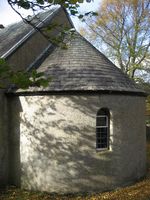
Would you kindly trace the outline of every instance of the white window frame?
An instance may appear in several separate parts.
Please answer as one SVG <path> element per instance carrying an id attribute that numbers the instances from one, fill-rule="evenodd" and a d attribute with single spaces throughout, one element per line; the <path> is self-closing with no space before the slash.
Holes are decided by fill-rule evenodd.
<path id="1" fill-rule="evenodd" d="M 109 117 L 106 113 L 106 115 L 102 115 L 98 114 L 96 117 L 96 150 L 100 151 L 99 150 L 101 151 L 110 149 L 109 148 Z M 102 143 L 98 143 L 98 139 L 101 139 L 103 137 L 98 137 L 97 134 L 97 129 L 101 129 L 99 128 L 107 128 L 107 147 L 100 147 L 99 149 L 98 144 L 102 145 Z M 98 118 L 104 118 L 105 116 L 106 120 L 106 125 L 102 126 L 97 126 L 97 122 Z"/>
<path id="2" fill-rule="evenodd" d="M 101 118 L 105 117 L 106 119 L 106 125 L 104 126 L 97 126 L 96 124 L 96 128 L 103 128 L 108 127 L 108 116 L 106 115 L 98 115 L 97 118 Z"/>

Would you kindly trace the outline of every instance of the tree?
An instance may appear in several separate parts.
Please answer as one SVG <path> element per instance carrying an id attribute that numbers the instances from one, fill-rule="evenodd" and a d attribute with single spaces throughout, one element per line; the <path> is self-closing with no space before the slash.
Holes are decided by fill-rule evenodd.
<path id="1" fill-rule="evenodd" d="M 49 8 L 55 5 L 59 5 L 65 8 L 67 8 L 71 15 L 75 15 L 79 17 L 80 18 L 81 16 L 78 11 L 78 7 L 80 7 L 79 3 L 83 3 L 85 1 L 83 0 L 7 0 L 9 4 L 15 12 L 16 12 L 22 17 L 18 11 L 17 12 L 16 6 L 17 6 L 24 9 L 28 10 L 32 10 L 34 14 L 37 10 L 42 10 L 46 8 Z M 84 0 L 89 3 L 93 0 Z M 91 14 L 95 12 L 90 11 L 92 12 L 88 12 L 88 14 Z"/>
<path id="2" fill-rule="evenodd" d="M 4 59 L 0 59 L 0 88 L 3 89 L 7 88 L 8 87 L 14 88 L 18 87 L 23 89 L 27 89 L 30 86 L 35 86 L 39 87 L 41 86 L 45 87 L 48 86 L 49 81 L 51 80 L 50 77 L 46 78 L 44 77 L 44 73 L 40 72 L 38 72 L 34 69 L 30 71 L 20 71 L 14 72 Z"/>
<path id="3" fill-rule="evenodd" d="M 49 40 L 50 42 L 55 44 L 56 45 L 59 43 L 61 43 L 63 39 L 64 38 L 60 36 L 60 38 L 47 38 L 47 34 L 46 36 L 44 33 L 44 32 L 37 28 L 32 22 L 32 18 L 35 17 L 38 12 L 42 10 L 49 9 L 53 6 L 58 5 L 59 5 L 64 8 L 66 8 L 68 12 L 72 15 L 77 17 L 80 19 L 84 17 L 85 16 L 90 16 L 95 15 L 95 12 L 91 11 L 84 14 L 80 14 L 77 9 L 81 6 L 79 4 L 83 3 L 85 1 L 89 3 L 94 0 L 7 0 L 12 9 L 22 18 L 22 20 L 29 24 L 34 28 L 41 32 L 41 34 Z M 31 19 L 29 18 L 24 18 L 23 16 L 17 8 L 22 8 L 26 10 L 31 10 L 33 15 Z M 48 29 L 50 32 L 50 29 L 58 28 L 59 25 L 57 24 L 52 24 Z M 65 28 L 62 31 L 61 35 L 65 36 L 64 35 L 66 31 Z M 67 32 L 68 34 L 68 29 Z"/>
<path id="4" fill-rule="evenodd" d="M 95 41 L 99 41 L 101 46 L 105 49 L 105 52 L 109 58 L 117 64 L 122 70 L 124 72 L 130 76 L 128 77 L 135 78 L 135 74 L 139 74 L 139 71 L 144 70 L 149 72 L 150 68 L 147 64 L 150 59 L 150 0 L 124 0 L 120 1 L 116 0 L 103 0 L 98 10 L 98 16 L 90 18 L 84 18 L 85 23 L 87 24 L 86 33 L 89 32 L 89 39 L 92 40 L 93 36 Z"/>

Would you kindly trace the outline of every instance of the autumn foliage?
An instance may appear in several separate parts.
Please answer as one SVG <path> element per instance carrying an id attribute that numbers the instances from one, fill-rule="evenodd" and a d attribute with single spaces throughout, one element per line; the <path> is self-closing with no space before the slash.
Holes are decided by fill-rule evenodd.
<path id="1" fill-rule="evenodd" d="M 86 34 L 89 33 L 88 39 L 95 41 L 96 46 L 101 50 L 104 48 L 104 53 L 116 64 L 121 68 L 123 72 L 128 73 L 129 77 L 134 78 L 137 74 L 136 72 L 140 71 L 149 70 L 150 73 L 150 68 L 148 64 L 150 60 L 150 0 L 124 0 L 120 1 L 116 0 L 103 0 L 98 10 L 98 16 L 93 17 L 89 18 L 85 18 L 84 20 L 88 28 L 85 28 Z"/>

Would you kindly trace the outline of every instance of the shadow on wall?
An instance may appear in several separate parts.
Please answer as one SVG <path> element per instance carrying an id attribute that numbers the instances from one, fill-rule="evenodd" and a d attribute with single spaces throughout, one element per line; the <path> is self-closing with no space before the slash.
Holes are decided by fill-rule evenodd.
<path id="1" fill-rule="evenodd" d="M 120 178 L 118 174 L 119 169 L 117 165 L 119 154 L 112 154 L 112 152 L 101 153 L 97 153 L 95 147 L 95 139 L 96 114 L 99 107 L 99 103 L 96 97 L 91 96 L 91 97 L 72 96 L 68 98 L 67 97 L 51 96 L 47 97 L 43 96 L 36 96 L 32 97 L 21 97 L 21 105 L 18 98 L 14 98 L 12 102 L 12 111 L 10 130 L 11 130 L 10 139 L 10 183 L 28 189 L 52 192 L 76 192 L 105 190 L 112 189 L 118 185 L 119 185 Z"/>
<path id="2" fill-rule="evenodd" d="M 9 106 L 9 118 L 10 116 L 9 123 L 9 132 L 8 130 L 9 136 L 9 174 L 8 183 L 11 185 L 15 185 L 20 186 L 21 184 L 21 172 L 20 153 L 20 122 L 21 124 L 20 113 L 22 112 L 22 108 L 19 99 L 15 97 L 10 97 Z"/>

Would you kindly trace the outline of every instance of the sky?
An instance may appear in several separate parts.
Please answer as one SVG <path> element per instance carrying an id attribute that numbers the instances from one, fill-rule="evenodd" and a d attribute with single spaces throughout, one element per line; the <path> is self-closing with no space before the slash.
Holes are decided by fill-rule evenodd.
<path id="1" fill-rule="evenodd" d="M 0 24 L 3 24 L 5 26 L 10 25 L 8 24 L 14 23 L 18 21 L 20 21 L 20 16 L 14 12 L 12 8 L 11 8 L 7 2 L 7 0 L 0 0 Z M 94 0 L 90 3 L 83 2 L 85 3 L 81 4 L 79 11 L 83 12 L 87 12 L 92 10 L 95 11 L 98 7 L 100 3 L 101 0 Z M 75 17 L 72 17 L 72 20 L 74 24 L 77 29 L 82 26 L 81 22 Z M 23 8 L 22 10 L 19 11 L 25 16 L 30 15 L 32 14 L 30 13 L 32 12 L 28 11 L 25 12 Z"/>

